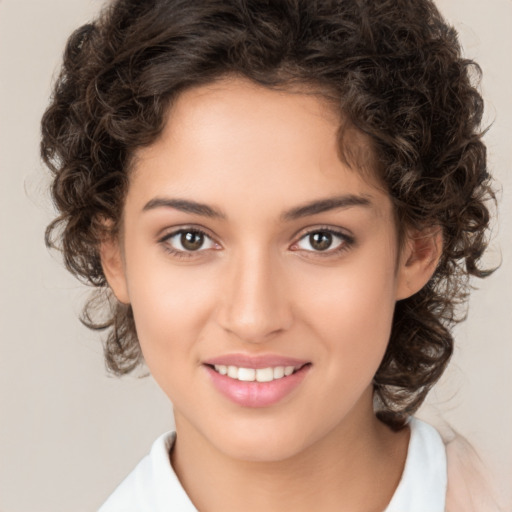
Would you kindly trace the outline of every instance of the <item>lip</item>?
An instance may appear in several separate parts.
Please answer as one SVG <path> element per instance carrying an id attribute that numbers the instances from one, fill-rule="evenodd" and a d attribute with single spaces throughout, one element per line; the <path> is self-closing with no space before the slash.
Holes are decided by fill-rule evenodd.
<path id="1" fill-rule="evenodd" d="M 260 408 L 269 407 L 283 400 L 298 388 L 308 373 L 312 365 L 308 361 L 276 355 L 251 356 L 242 354 L 229 354 L 204 361 L 203 366 L 207 372 L 215 389 L 232 402 L 242 407 L 253 408 Z M 288 376 L 268 382 L 243 382 L 218 373 L 211 367 L 215 365 L 231 365 L 241 367 L 258 369 L 279 366 L 290 366 L 301 367 L 296 372 Z"/>
<path id="2" fill-rule="evenodd" d="M 280 366 L 293 366 L 297 367 L 306 365 L 309 361 L 274 354 L 260 355 L 234 354 L 227 354 L 203 361 L 203 364 L 208 365 L 224 365 L 228 366 L 230 365 L 240 367 L 258 369 Z"/>

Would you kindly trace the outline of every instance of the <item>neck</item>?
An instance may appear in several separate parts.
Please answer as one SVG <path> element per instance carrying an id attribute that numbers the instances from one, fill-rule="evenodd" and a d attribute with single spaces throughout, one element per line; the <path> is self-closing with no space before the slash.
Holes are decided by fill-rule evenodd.
<path id="1" fill-rule="evenodd" d="M 202 512 L 231 511 L 271 511 L 293 510 L 298 512 L 314 510 L 331 511 L 343 509 L 358 512 L 383 511 L 390 501 L 400 479 L 405 462 L 409 433 L 407 428 L 397 433 L 392 431 L 375 417 L 370 402 L 368 407 L 360 407 L 350 417 L 312 445 L 283 460 L 263 461 L 251 461 L 236 459 L 220 451 L 182 417 L 176 414 L 177 440 L 171 456 L 173 466 L 183 486 L 198 510 Z"/>

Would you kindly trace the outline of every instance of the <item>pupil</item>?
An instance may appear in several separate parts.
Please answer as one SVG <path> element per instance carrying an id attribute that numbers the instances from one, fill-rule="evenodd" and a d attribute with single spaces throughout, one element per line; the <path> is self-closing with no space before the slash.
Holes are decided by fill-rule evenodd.
<path id="1" fill-rule="evenodd" d="M 198 250 L 202 246 L 204 237 L 201 233 L 189 232 L 185 232 L 187 233 L 182 233 L 181 238 L 181 243 L 184 248 L 191 251 Z"/>
<path id="2" fill-rule="evenodd" d="M 318 232 L 310 235 L 310 243 L 313 248 L 319 251 L 323 251 L 327 249 L 331 246 L 332 242 L 332 236 L 330 233 L 322 232 Z"/>

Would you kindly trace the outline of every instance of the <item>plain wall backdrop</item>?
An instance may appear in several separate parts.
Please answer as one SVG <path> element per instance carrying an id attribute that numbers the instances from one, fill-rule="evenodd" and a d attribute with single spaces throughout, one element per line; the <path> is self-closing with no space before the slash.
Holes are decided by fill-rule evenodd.
<path id="1" fill-rule="evenodd" d="M 73 29 L 91 19 L 103 3 L 98 0 L 0 0 L 0 512 L 77 512 L 94 511 L 146 452 L 157 435 L 172 428 L 172 406 L 150 378 L 110 378 L 105 372 L 99 335 L 84 328 L 77 318 L 88 290 L 66 274 L 58 254 L 49 254 L 43 243 L 44 228 L 54 215 L 47 193 L 48 177 L 39 160 L 39 121 L 45 108 L 67 37 Z M 512 371 L 512 153 L 511 149 L 512 119 L 512 35 L 512 0 L 438 0 L 438 7 L 458 30 L 467 57 L 477 59 L 483 70 L 482 92 L 486 101 L 486 123 L 494 123 L 485 138 L 489 151 L 489 166 L 500 186 L 500 216 L 494 234 L 489 263 L 503 262 L 500 270 L 491 278 L 477 282 L 470 303 L 468 320 L 456 329 L 456 353 L 445 376 L 431 394 L 422 414 L 429 418 L 442 417 L 474 444 L 508 501 L 512 505 Z"/>

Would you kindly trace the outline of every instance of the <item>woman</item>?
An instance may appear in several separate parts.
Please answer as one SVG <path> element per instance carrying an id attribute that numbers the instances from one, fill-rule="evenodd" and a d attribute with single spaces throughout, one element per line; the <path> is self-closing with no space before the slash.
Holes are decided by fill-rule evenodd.
<path id="1" fill-rule="evenodd" d="M 53 197 L 61 214 L 46 231 L 48 244 L 62 246 L 68 269 L 97 287 L 112 311 L 107 321 L 94 320 L 96 300 L 84 310 L 89 326 L 109 330 L 104 352 L 110 369 L 122 375 L 144 362 L 173 404 L 177 430 L 158 439 L 150 452 L 100 510 L 299 510 L 410 511 L 467 510 L 470 503 L 461 504 L 459 468 L 447 466 L 445 446 L 436 430 L 411 417 L 444 370 L 454 347 L 450 328 L 458 321 L 456 306 L 466 298 L 468 276 L 484 277 L 490 273 L 478 264 L 485 249 L 489 214 L 484 201 L 492 196 L 480 129 L 483 103 L 469 76 L 475 64 L 461 58 L 455 32 L 447 26 L 431 2 L 283 1 L 130 2 L 119 0 L 107 8 L 95 23 L 80 28 L 69 40 L 62 73 L 43 121 L 43 157 L 54 173 Z"/>

